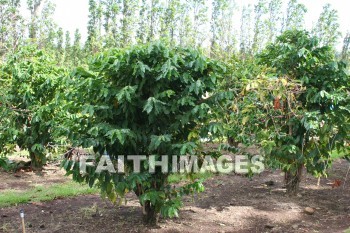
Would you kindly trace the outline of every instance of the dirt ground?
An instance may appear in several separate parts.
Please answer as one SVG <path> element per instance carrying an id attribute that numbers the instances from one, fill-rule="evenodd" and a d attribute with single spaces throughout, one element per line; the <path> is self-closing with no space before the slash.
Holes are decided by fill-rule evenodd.
<path id="1" fill-rule="evenodd" d="M 100 233 L 109 232 L 198 232 L 202 231 L 211 232 L 306 232 L 342 233 L 350 227 L 350 173 L 345 180 L 350 165 L 347 161 L 338 160 L 330 172 L 330 177 L 321 179 L 321 184 L 317 187 L 317 179 L 307 176 L 303 178 L 300 195 L 293 198 L 286 196 L 283 186 L 283 174 L 279 171 L 266 171 L 250 180 L 248 178 L 233 174 L 215 176 L 206 181 L 206 191 L 193 199 L 188 197 L 178 219 L 161 220 L 159 228 L 148 228 L 143 226 L 141 220 L 142 211 L 134 195 L 129 195 L 127 205 L 115 206 L 96 195 L 83 196 L 65 199 L 58 199 L 50 202 L 26 204 L 13 207 L 0 209 L 0 232 L 21 232 L 19 210 L 24 208 L 27 233 L 37 232 L 44 233 L 75 233 L 96 232 Z M 28 188 L 34 184 L 43 183 L 47 184 L 61 182 L 67 179 L 57 166 L 46 167 L 45 173 L 39 175 L 28 173 L 12 174 L 0 173 L 0 191 L 11 188 L 18 189 Z M 312 216 L 304 212 L 306 207 L 311 207 L 316 211 Z M 337 180 L 338 186 L 340 181 L 340 186 L 332 188 L 332 183 Z"/>
<path id="2" fill-rule="evenodd" d="M 0 172 L 0 192 L 7 189 L 22 190 L 28 189 L 28 188 L 37 186 L 38 185 L 48 185 L 57 183 L 61 183 L 66 181 L 71 180 L 70 178 L 65 176 L 65 171 L 60 169 L 60 163 L 50 164 L 46 165 L 44 170 L 39 173 L 19 171 L 14 174 L 12 173 Z"/>

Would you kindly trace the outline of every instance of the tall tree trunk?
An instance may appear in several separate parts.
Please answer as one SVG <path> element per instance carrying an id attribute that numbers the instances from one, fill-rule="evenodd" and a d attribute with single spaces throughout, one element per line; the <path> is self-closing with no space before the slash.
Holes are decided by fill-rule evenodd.
<path id="1" fill-rule="evenodd" d="M 294 170 L 290 170 L 286 172 L 285 173 L 285 182 L 288 196 L 289 195 L 294 196 L 298 193 L 299 189 L 299 186 L 301 181 L 303 168 L 303 164 L 298 164 L 297 167 L 297 169 L 293 171 Z"/>
<path id="2" fill-rule="evenodd" d="M 150 18 L 150 25 L 149 34 L 147 38 L 147 42 L 153 41 L 154 33 L 154 28 L 155 12 L 155 0 L 153 0 L 151 1 Z"/>
<path id="3" fill-rule="evenodd" d="M 131 37 L 129 29 L 130 25 L 130 17 L 129 6 L 129 2 L 125 0 L 123 2 L 123 8 L 122 15 L 123 13 L 122 26 L 122 40 L 124 45 L 126 45 L 129 43 L 130 35 Z"/>
<path id="4" fill-rule="evenodd" d="M 144 207 L 143 216 L 143 220 L 144 224 L 152 226 L 156 226 L 158 224 L 159 216 L 159 212 L 158 214 L 154 206 L 152 205 L 150 201 L 146 201 L 144 204 L 143 209 Z"/>
<path id="5" fill-rule="evenodd" d="M 40 15 L 41 8 L 40 10 L 43 1 L 41 0 L 38 0 L 34 1 L 32 6 L 30 6 L 31 14 L 31 21 L 29 31 L 29 38 L 32 39 L 36 39 L 37 37 L 37 20 L 39 13 Z"/>

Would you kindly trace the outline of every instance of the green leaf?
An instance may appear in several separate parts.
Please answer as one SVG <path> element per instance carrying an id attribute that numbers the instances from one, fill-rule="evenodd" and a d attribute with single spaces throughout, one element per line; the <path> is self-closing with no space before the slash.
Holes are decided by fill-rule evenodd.
<path id="1" fill-rule="evenodd" d="M 149 114 L 153 111 L 157 116 L 161 111 L 164 105 L 166 105 L 167 104 L 153 97 L 150 97 L 146 102 L 143 108 L 143 111 L 147 112 Z"/>
<path id="2" fill-rule="evenodd" d="M 123 102 L 127 102 L 131 103 L 132 99 L 133 95 L 134 96 L 137 89 L 137 86 L 126 86 L 120 90 L 116 96 L 118 101 L 118 102 L 123 103 Z"/>
<path id="3" fill-rule="evenodd" d="M 172 136 L 168 134 L 169 135 L 158 135 L 160 136 L 152 135 L 151 137 L 151 141 L 149 146 L 149 150 L 152 151 L 154 151 L 158 149 L 162 142 L 163 143 L 170 142 L 172 137 Z"/>

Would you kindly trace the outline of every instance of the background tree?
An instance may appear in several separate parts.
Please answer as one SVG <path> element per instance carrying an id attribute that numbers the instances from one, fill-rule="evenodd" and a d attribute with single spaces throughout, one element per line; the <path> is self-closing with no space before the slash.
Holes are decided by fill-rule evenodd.
<path id="1" fill-rule="evenodd" d="M 29 28 L 29 38 L 31 39 L 35 39 L 37 38 L 38 24 L 38 19 L 41 13 L 42 8 L 43 0 L 27 0 L 27 2 L 28 10 L 30 11 L 31 19 L 30 25 Z"/>
<path id="2" fill-rule="evenodd" d="M 81 47 L 81 35 L 78 29 L 77 28 L 74 34 L 74 40 L 73 45 L 71 49 L 71 60 L 74 66 L 76 66 L 83 62 L 83 51 Z"/>
<path id="3" fill-rule="evenodd" d="M 212 0 L 212 12 L 210 25 L 211 33 L 210 49 L 210 53 L 212 57 L 217 57 L 223 51 L 227 52 L 229 58 L 232 54 L 235 46 L 236 39 L 235 38 L 235 32 L 233 29 L 233 19 L 232 17 L 236 8 L 234 1 L 222 0 Z"/>
<path id="4" fill-rule="evenodd" d="M 139 12 L 139 19 L 137 33 L 137 42 L 142 43 L 146 43 L 148 38 L 149 38 L 150 30 L 149 17 L 150 13 L 149 8 L 149 4 L 147 0 L 142 0 Z"/>
<path id="5" fill-rule="evenodd" d="M 164 40 L 170 42 L 170 44 L 174 44 L 175 43 L 178 21 L 180 20 L 179 15 L 179 9 L 182 9 L 180 1 L 176 0 L 168 0 L 170 1 L 166 1 L 165 6 L 163 10 L 162 20 L 161 21 L 162 25 L 161 26 L 160 35 L 163 41 Z"/>
<path id="6" fill-rule="evenodd" d="M 63 29 L 61 28 L 59 28 L 57 32 L 57 38 L 56 53 L 55 51 L 56 55 L 56 60 L 60 63 L 61 63 L 63 58 L 64 52 L 64 47 L 63 43 L 64 43 L 63 33 Z"/>
<path id="7" fill-rule="evenodd" d="M 219 56 L 226 60 L 239 53 L 244 56 L 248 54 L 254 54 L 262 49 L 267 42 L 273 41 L 282 32 L 289 29 L 304 29 L 304 18 L 307 10 L 305 6 L 296 0 L 285 1 L 281 0 L 257 0 L 253 9 L 251 5 L 243 5 L 240 21 L 237 16 L 238 5 L 232 0 L 213 0 L 209 1 L 197 0 L 186 1 L 172 0 L 127 0 L 123 1 L 113 0 L 105 0 L 101 1 L 89 0 L 88 34 L 83 48 L 87 54 L 95 54 L 104 48 L 117 47 L 123 47 L 140 42 L 144 43 L 159 39 L 175 44 L 199 47 L 213 56 Z M 4 7 L 1 7 L 3 23 L 3 29 L 17 28 L 12 34 L 2 33 L 2 44 L 10 44 L 6 48 L 17 47 L 19 43 L 27 38 L 35 39 L 40 48 L 55 49 L 59 30 L 52 17 L 55 10 L 51 0 L 28 0 L 27 4 L 31 16 L 29 21 L 25 22 L 19 11 L 20 1 L 1 0 Z M 313 34 L 328 41 L 329 45 L 333 45 L 338 37 L 338 25 L 336 12 L 331 9 L 330 5 L 326 5 L 323 12 L 313 30 Z M 24 34 L 24 29 L 21 25 L 29 26 L 28 35 Z M 14 47 L 9 41 L 14 40 Z M 17 16 L 9 16 L 13 13 Z"/>
<path id="8" fill-rule="evenodd" d="M 132 44 L 134 36 L 136 24 L 136 13 L 138 6 L 138 2 L 134 0 L 123 0 L 122 11 L 122 18 L 121 33 L 122 37 L 121 42 L 123 46 L 126 46 Z"/>
<path id="9" fill-rule="evenodd" d="M 38 18 L 36 22 L 37 31 L 36 34 L 37 43 L 39 47 L 40 48 L 44 48 L 47 50 L 51 50 L 55 48 L 55 46 L 54 42 L 57 36 L 56 34 L 57 30 L 57 24 L 54 22 L 53 17 L 55 10 L 55 4 L 54 4 L 50 1 L 46 1 L 42 3 L 42 10 L 41 10 L 39 15 L 36 15 Z"/>
<path id="10" fill-rule="evenodd" d="M 252 40 L 253 35 L 252 30 L 253 26 L 252 25 L 253 21 L 252 16 L 252 7 L 253 6 L 249 5 L 243 7 L 242 12 L 240 30 L 240 51 L 241 55 L 251 54 L 252 50 L 252 44 L 253 38 Z"/>
<path id="11" fill-rule="evenodd" d="M 72 59 L 72 53 L 71 38 L 69 30 L 68 32 L 67 30 L 65 34 L 65 38 L 64 42 L 65 40 L 64 51 L 64 61 L 66 64 L 70 64 L 70 63 Z"/>
<path id="12" fill-rule="evenodd" d="M 299 30 L 304 28 L 304 20 L 307 9 L 305 5 L 297 2 L 299 1 L 297 0 L 291 0 L 288 2 L 287 13 L 287 14 L 284 20 L 283 29 L 282 27 L 282 32 L 286 30 L 292 30 L 299 29 Z"/>
<path id="13" fill-rule="evenodd" d="M 341 55 L 341 59 L 344 61 L 348 61 L 349 57 L 350 41 L 350 33 L 348 32 L 345 37 L 343 41 L 343 43 Z"/>
<path id="14" fill-rule="evenodd" d="M 107 48 L 110 47 L 120 46 L 120 25 L 118 22 L 118 18 L 120 11 L 121 7 L 117 0 L 107 0 L 102 2 L 103 6 L 104 23 L 105 37 L 105 45 Z M 140 17 L 140 21 L 143 21 L 143 17 L 142 20 Z"/>
<path id="15" fill-rule="evenodd" d="M 321 13 L 317 23 L 313 29 L 312 31 L 314 35 L 318 37 L 321 45 L 328 45 L 332 47 L 334 47 L 336 43 L 341 35 L 339 28 L 340 26 L 338 20 L 338 13 L 336 10 L 332 9 L 330 4 L 326 4 L 323 8 L 323 10 Z"/>
<path id="16" fill-rule="evenodd" d="M 268 40 L 269 42 L 273 42 L 276 37 L 278 36 L 280 31 L 281 31 L 283 22 L 283 1 L 281 0 L 271 0 L 268 6 L 268 14 L 269 14 L 267 23 L 268 27 Z"/>
<path id="17" fill-rule="evenodd" d="M 100 51 L 102 45 L 101 44 L 100 38 L 101 34 L 101 27 L 102 19 L 101 6 L 94 0 L 89 0 L 89 19 L 87 28 L 88 30 L 88 34 L 85 47 L 88 52 L 96 53 Z"/>
<path id="18" fill-rule="evenodd" d="M 8 52 L 13 52 L 21 43 L 23 39 L 24 35 L 24 22 L 23 18 L 20 13 L 19 9 L 20 9 L 20 0 L 12 1 L 2 0 L 0 3 L 0 60 Z"/>
<path id="19" fill-rule="evenodd" d="M 207 13 L 208 11 L 208 7 L 205 0 L 194 0 L 192 1 L 191 2 L 191 9 L 193 13 L 193 35 L 191 36 L 193 39 L 193 44 L 198 47 L 202 46 L 203 42 L 205 41 L 208 36 L 206 28 L 208 26 L 209 18 Z M 228 33 L 229 35 L 232 33 Z"/>
<path id="20" fill-rule="evenodd" d="M 159 29 L 161 14 L 161 8 L 162 10 L 161 4 L 159 0 L 151 0 L 149 18 L 149 22 L 150 26 L 149 33 L 147 41 L 152 41 L 156 38 L 158 31 L 159 33 Z"/>
<path id="21" fill-rule="evenodd" d="M 179 33 L 178 43 L 183 46 L 188 45 L 194 39 L 189 36 L 192 34 L 193 28 L 193 22 L 191 18 L 191 12 L 187 2 L 182 4 L 181 3 L 180 9 L 179 28 Z"/>
<path id="22" fill-rule="evenodd" d="M 267 0 L 259 0 L 255 6 L 254 7 L 255 16 L 254 25 L 254 32 L 252 48 L 254 54 L 255 53 L 261 50 L 263 46 L 266 42 L 266 38 L 269 36 L 266 34 L 268 31 L 268 26 L 266 16 L 268 8 L 268 4 Z"/>

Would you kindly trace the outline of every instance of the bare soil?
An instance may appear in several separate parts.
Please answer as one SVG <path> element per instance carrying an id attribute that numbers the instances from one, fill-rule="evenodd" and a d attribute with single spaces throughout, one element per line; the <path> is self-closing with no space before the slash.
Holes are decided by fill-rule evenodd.
<path id="1" fill-rule="evenodd" d="M 0 191 L 11 189 L 16 190 L 25 190 L 31 187 L 34 187 L 40 185 L 48 185 L 58 183 L 62 183 L 72 179 L 68 178 L 70 177 L 65 176 L 65 171 L 60 169 L 60 163 L 50 164 L 46 165 L 43 171 L 37 172 L 32 171 L 28 172 L 20 170 L 15 173 L 8 173 L 0 171 Z"/>
<path id="2" fill-rule="evenodd" d="M 308 232 L 341 233 L 350 228 L 350 174 L 346 177 L 350 164 L 344 160 L 338 160 L 332 169 L 328 178 L 322 178 L 319 187 L 316 179 L 310 176 L 304 176 L 301 185 L 300 195 L 291 198 L 286 195 L 283 186 L 283 174 L 279 171 L 267 171 L 250 179 L 234 174 L 215 176 L 206 181 L 206 191 L 200 195 L 193 198 L 185 198 L 185 205 L 180 213 L 180 217 L 176 219 L 162 219 L 158 228 L 151 228 L 143 226 L 141 220 L 142 211 L 135 196 L 128 195 L 128 204 L 120 206 L 114 206 L 97 195 L 81 196 L 73 198 L 60 199 L 42 203 L 31 203 L 8 208 L 0 209 L 0 232 L 22 232 L 19 210 L 24 208 L 27 233 L 61 233 L 70 232 L 75 233 L 96 232 L 100 233 L 117 232 L 198 232 L 202 231 L 211 232 Z M 5 189 L 24 189 L 29 187 L 34 183 L 42 183 L 47 184 L 67 181 L 57 166 L 50 166 L 40 176 L 33 173 L 10 174 L 0 173 L 0 192 Z M 309 215 L 304 211 L 307 206 L 314 209 L 316 213 Z"/>

